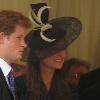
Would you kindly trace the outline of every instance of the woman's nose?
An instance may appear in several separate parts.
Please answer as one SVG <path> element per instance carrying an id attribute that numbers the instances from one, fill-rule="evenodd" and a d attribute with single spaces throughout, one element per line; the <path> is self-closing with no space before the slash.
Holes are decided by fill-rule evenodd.
<path id="1" fill-rule="evenodd" d="M 61 57 L 65 57 L 66 55 L 66 51 L 64 50 L 61 51 L 57 54 Z"/>

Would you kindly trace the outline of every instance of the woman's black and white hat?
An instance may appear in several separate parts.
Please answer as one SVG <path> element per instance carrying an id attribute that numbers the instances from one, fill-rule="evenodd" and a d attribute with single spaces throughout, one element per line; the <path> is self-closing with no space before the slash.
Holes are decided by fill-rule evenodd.
<path id="1" fill-rule="evenodd" d="M 26 42 L 28 45 L 33 51 L 40 50 L 42 52 L 43 50 L 46 55 L 58 52 L 60 50 L 64 49 L 68 46 L 79 36 L 82 29 L 82 25 L 79 19 L 74 17 L 63 17 L 57 18 L 50 20 L 48 20 L 49 14 L 49 10 L 47 9 L 51 8 L 45 4 L 47 3 L 40 3 L 36 4 L 31 4 L 32 11 L 31 11 L 30 15 L 31 19 L 36 26 L 37 27 L 29 32 L 29 33 L 26 37 Z"/>

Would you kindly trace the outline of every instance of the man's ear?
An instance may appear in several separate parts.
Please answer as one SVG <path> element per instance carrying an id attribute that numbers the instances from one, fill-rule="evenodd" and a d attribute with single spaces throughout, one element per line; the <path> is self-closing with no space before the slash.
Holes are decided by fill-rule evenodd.
<path id="1" fill-rule="evenodd" d="M 4 32 L 0 32 L 0 43 L 2 43 L 4 39 L 4 35 L 5 37 Z"/>

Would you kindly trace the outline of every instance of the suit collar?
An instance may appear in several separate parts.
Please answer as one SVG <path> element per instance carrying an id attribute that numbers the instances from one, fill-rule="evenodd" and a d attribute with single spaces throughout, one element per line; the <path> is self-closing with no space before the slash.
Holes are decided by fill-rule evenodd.
<path id="1" fill-rule="evenodd" d="M 0 59 L 0 67 L 5 77 L 7 77 L 7 76 L 11 70 L 11 66 L 5 61 L 1 58 Z"/>
<path id="2" fill-rule="evenodd" d="M 9 100 L 14 100 L 12 99 L 13 97 L 10 91 L 4 75 L 0 67 L 0 90 L 2 92 L 2 96 L 4 96 L 4 95 L 7 96 L 8 98 L 11 98 L 11 99 L 9 99 Z M 6 98 L 6 97 L 3 97 Z M 1 98 L 1 97 L 0 98 Z M 8 99 L 7 100 L 8 100 Z"/>

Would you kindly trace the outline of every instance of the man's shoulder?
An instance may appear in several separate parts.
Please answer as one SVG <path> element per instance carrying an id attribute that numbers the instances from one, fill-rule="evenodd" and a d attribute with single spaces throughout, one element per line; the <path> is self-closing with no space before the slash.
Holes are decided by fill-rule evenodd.
<path id="1" fill-rule="evenodd" d="M 100 82 L 100 68 L 96 69 L 92 71 L 91 71 L 84 75 L 80 78 L 80 82 L 79 85 L 82 84 L 85 86 L 86 84 L 86 86 L 90 86 L 96 83 Z"/>
<path id="2" fill-rule="evenodd" d="M 90 100 L 88 99 L 92 100 L 90 99 L 96 100 L 100 100 L 100 68 L 99 68 L 97 69 L 96 69 L 92 71 L 81 77 L 78 88 L 79 90 L 79 94 L 82 100 Z"/>

